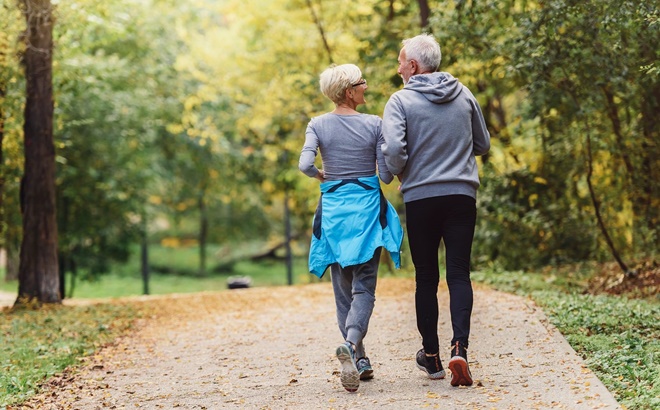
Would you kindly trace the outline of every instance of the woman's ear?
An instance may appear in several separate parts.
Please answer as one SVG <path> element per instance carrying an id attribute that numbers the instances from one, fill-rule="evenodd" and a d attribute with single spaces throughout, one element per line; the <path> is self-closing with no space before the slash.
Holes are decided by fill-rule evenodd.
<path id="1" fill-rule="evenodd" d="M 353 92 L 352 88 L 348 88 L 347 90 L 346 88 L 345 97 L 348 101 L 349 100 L 353 98 Z"/>

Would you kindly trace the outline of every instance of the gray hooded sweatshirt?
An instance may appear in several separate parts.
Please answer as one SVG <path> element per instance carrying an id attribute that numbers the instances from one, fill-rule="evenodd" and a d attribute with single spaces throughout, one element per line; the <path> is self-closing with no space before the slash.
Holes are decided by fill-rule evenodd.
<path id="1" fill-rule="evenodd" d="M 385 107 L 382 130 L 384 139 L 382 150 L 388 170 L 402 178 L 401 191 L 405 202 L 438 196 L 455 195 L 467 195 L 476 199 L 476 191 L 480 184 L 475 156 L 487 153 L 490 148 L 490 139 L 480 107 L 471 91 L 446 71 L 412 76 L 404 88 L 391 96 Z"/>

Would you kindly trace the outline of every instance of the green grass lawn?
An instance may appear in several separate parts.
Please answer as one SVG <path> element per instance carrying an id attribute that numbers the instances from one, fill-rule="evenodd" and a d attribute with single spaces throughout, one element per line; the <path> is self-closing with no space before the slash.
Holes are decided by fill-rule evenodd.
<path id="1" fill-rule="evenodd" d="M 5 310 L 0 312 L 0 387 L 0 409 L 4 409 L 7 405 L 21 403 L 36 393 L 40 383 L 69 366 L 78 363 L 79 358 L 92 354 L 104 343 L 111 341 L 130 328 L 133 321 L 139 315 L 133 306 L 126 304 L 120 305 L 103 304 L 83 307 L 47 306 L 40 309 L 27 308 L 13 311 Z"/>
<path id="2" fill-rule="evenodd" d="M 286 264 L 283 260 L 265 260 L 260 262 L 240 261 L 234 263 L 230 271 L 214 273 L 212 269 L 223 261 L 212 256 L 220 251 L 218 247 L 210 247 L 207 275 L 199 276 L 199 252 L 197 247 L 179 248 L 170 248 L 159 246 L 151 246 L 149 252 L 151 265 L 155 266 L 154 271 L 162 270 L 165 266 L 174 273 L 150 273 L 149 294 L 187 293 L 205 291 L 227 290 L 227 280 L 233 276 L 249 276 L 252 280 L 252 286 L 271 286 L 286 285 L 288 281 Z M 134 256 L 126 263 L 112 266 L 111 271 L 92 280 L 76 279 L 73 298 L 107 298 L 140 295 L 144 293 L 137 251 Z M 297 284 L 318 282 L 319 280 L 307 271 L 307 257 L 296 257 L 293 261 L 293 283 Z M 6 282 L 0 279 L 0 290 L 17 294 L 18 281 Z M 67 275 L 67 293 L 71 288 L 71 276 Z M 4 272 L 0 271 L 0 278 L 4 277 Z"/>

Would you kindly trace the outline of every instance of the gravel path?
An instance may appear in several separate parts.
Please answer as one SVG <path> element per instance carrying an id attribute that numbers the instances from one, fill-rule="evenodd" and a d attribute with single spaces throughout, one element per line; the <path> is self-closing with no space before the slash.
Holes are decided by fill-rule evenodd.
<path id="1" fill-rule="evenodd" d="M 358 393 L 348 393 L 341 387 L 334 350 L 342 341 L 336 323 L 331 285 L 327 283 L 291 287 L 261 288 L 160 298 L 169 313 L 145 322 L 137 332 L 104 349 L 88 360 L 77 373 L 68 372 L 51 380 L 41 394 L 19 408 L 60 409 L 367 409 L 376 408 L 401 409 L 620 409 L 613 397 L 532 302 L 524 298 L 483 288 L 476 288 L 469 359 L 475 383 L 472 387 L 453 388 L 448 379 L 431 381 L 414 365 L 414 354 L 421 345 L 414 318 L 413 279 L 380 278 L 377 291 L 377 300 L 366 344 L 374 369 L 375 379 L 361 383 Z M 441 307 L 440 336 L 448 345 L 451 338 L 446 287 L 439 291 Z M 449 346 L 442 357 L 445 365 L 449 359 Z"/>

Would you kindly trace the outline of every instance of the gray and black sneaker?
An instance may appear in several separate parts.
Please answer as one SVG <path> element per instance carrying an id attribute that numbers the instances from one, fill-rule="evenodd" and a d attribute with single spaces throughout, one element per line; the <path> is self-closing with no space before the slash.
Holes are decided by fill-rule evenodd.
<path id="1" fill-rule="evenodd" d="M 457 340 L 452 347 L 451 358 L 448 367 L 452 374 L 452 379 L 450 383 L 453 386 L 471 386 L 473 383 L 472 375 L 469 369 L 467 358 L 467 347 Z"/>
<path id="2" fill-rule="evenodd" d="M 357 360 L 356 365 L 359 375 L 360 380 L 367 380 L 373 378 L 373 369 L 371 365 L 368 357 L 364 357 Z"/>
<path id="3" fill-rule="evenodd" d="M 360 376 L 356 367 L 355 352 L 352 346 L 348 341 L 338 347 L 336 350 L 336 355 L 341 364 L 341 374 L 340 379 L 343 387 L 350 392 L 356 392 L 358 389 L 360 380 Z"/>
<path id="4" fill-rule="evenodd" d="M 431 356 L 426 355 L 423 349 L 420 349 L 416 355 L 416 364 L 418 368 L 426 373 L 430 379 L 443 379 L 446 374 L 438 354 Z"/>

